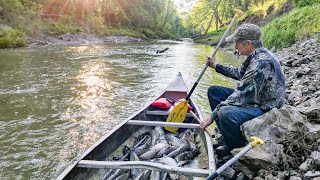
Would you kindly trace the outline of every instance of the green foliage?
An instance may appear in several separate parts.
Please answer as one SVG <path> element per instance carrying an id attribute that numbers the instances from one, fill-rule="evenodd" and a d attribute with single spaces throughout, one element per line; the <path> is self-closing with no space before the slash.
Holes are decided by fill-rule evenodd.
<path id="1" fill-rule="evenodd" d="M 320 2 L 320 0 L 294 0 L 294 2 L 295 6 L 300 7 L 311 6 L 317 4 L 319 4 Z"/>
<path id="2" fill-rule="evenodd" d="M 23 33 L 19 30 L 11 29 L 12 28 L 8 29 L 0 29 L 0 48 L 9 48 L 18 47 L 22 47 L 26 46 L 26 42 L 25 42 Z"/>
<path id="3" fill-rule="evenodd" d="M 143 34 L 148 38 L 152 39 L 156 39 L 160 37 L 152 30 L 148 28 L 144 28 L 140 30 L 142 34 Z"/>
<path id="4" fill-rule="evenodd" d="M 287 47 L 299 40 L 310 37 L 316 32 L 320 32 L 320 14 L 318 12 L 320 5 L 315 6 L 300 8 L 294 10 L 287 15 L 279 18 L 274 19 L 270 24 L 266 25 L 263 29 L 263 36 L 262 36 L 264 44 L 266 47 L 270 48 L 274 46 L 277 48 Z"/>
<path id="5" fill-rule="evenodd" d="M 222 29 L 217 30 L 219 31 L 210 32 L 207 36 L 206 38 L 196 40 L 195 42 L 200 43 L 202 43 L 210 45 L 214 45 L 218 44 L 224 33 L 226 29 L 226 28 Z"/>
<path id="6" fill-rule="evenodd" d="M 57 35 L 64 34 L 69 32 L 72 33 L 76 33 L 84 31 L 80 28 L 76 26 L 72 26 L 60 24 L 61 23 L 51 22 L 47 22 L 47 23 L 43 25 L 43 31 L 47 34 L 53 35 Z"/>
<path id="7" fill-rule="evenodd" d="M 178 36 L 183 26 L 177 12 L 172 0 L 118 0 L 114 1 L 106 0 L 56 0 L 52 1 L 40 0 L 2 0 L 0 3 L 0 23 L 6 24 L 13 27 L 23 30 L 27 35 L 35 35 L 42 32 L 54 35 L 66 33 L 84 32 L 100 34 L 121 35 L 125 35 L 144 38 L 147 36 L 153 38 Z M 112 28 L 117 29 L 115 32 Z M 159 34 L 153 33 L 158 31 Z M 111 30 L 107 28 L 112 27 Z"/>
<path id="8" fill-rule="evenodd" d="M 104 31 L 104 35 L 111 36 L 127 36 L 140 38 L 144 39 L 148 38 L 146 36 L 138 31 L 131 29 L 126 29 L 120 28 L 122 29 L 114 28 L 106 28 Z"/>

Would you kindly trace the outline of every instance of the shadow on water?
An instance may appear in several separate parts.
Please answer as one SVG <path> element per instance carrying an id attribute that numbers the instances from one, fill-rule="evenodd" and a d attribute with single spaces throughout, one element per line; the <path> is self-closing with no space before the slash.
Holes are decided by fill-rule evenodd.
<path id="1" fill-rule="evenodd" d="M 206 46 L 183 42 L 163 42 L 156 43 L 121 44 L 48 47 L 0 50 L 0 104 L 0 138 L 1 146 L 0 177 L 7 179 L 43 179 L 56 177 L 74 159 L 117 124 L 152 100 L 155 96 L 159 95 L 180 71 L 190 89 L 205 65 L 206 56 L 211 56 L 214 48 Z M 205 116 L 210 113 L 206 95 L 207 88 L 211 85 L 216 84 L 230 87 L 234 86 L 234 81 L 228 79 L 208 68 L 192 97 L 199 105 Z M 230 54 L 223 52 L 217 52 L 217 61 L 222 63 L 237 66 L 242 62 Z M 169 50 L 161 54 L 156 54 L 156 51 L 169 46 Z"/>

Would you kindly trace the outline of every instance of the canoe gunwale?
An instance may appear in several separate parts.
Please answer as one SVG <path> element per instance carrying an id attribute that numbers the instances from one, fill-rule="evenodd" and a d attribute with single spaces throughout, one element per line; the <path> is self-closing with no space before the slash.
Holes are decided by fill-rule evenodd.
<path id="1" fill-rule="evenodd" d="M 146 169 L 155 171 L 159 171 L 171 174 L 176 174 L 189 176 L 200 177 L 207 177 L 210 172 L 209 170 L 205 169 L 187 168 L 171 166 L 158 163 L 142 161 L 97 161 L 85 160 L 81 160 L 77 165 L 77 167 L 82 168 L 95 168 L 106 169 L 104 168 L 111 169 Z"/>
<path id="2" fill-rule="evenodd" d="M 149 126 L 158 126 L 162 127 L 167 126 L 171 127 L 184 128 L 200 128 L 200 126 L 199 124 L 191 123 L 176 123 L 168 122 L 156 121 L 152 121 L 136 120 L 130 120 L 125 124 L 132 125 Z"/>

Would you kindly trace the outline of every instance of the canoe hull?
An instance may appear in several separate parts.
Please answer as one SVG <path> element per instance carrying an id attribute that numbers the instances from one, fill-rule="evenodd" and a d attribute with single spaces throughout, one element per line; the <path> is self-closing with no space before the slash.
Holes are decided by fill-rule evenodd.
<path id="1" fill-rule="evenodd" d="M 163 116 L 153 112 L 158 112 L 157 109 L 151 106 L 151 102 L 159 98 L 163 97 L 171 99 L 172 101 L 176 101 L 187 96 L 187 89 L 182 78 L 180 72 L 177 77 L 166 89 L 161 95 L 155 98 L 148 104 L 144 107 L 119 124 L 112 129 L 112 130 L 102 137 L 86 151 L 73 163 L 64 170 L 57 179 L 87 179 L 89 174 L 93 174 L 97 169 L 77 167 L 78 162 L 82 160 L 106 161 L 106 159 L 122 145 L 135 133 L 143 128 L 148 129 L 154 128 L 150 126 L 149 127 L 136 125 L 127 124 L 127 122 L 131 120 L 150 121 L 160 121 L 165 122 L 169 111 L 158 111 L 163 113 Z M 193 110 L 198 116 L 201 120 L 203 118 L 201 113 L 197 105 L 190 99 L 189 104 L 194 108 Z M 185 122 L 190 122 L 197 123 L 193 118 L 193 117 L 189 115 L 186 118 Z M 204 133 L 198 129 L 200 135 L 202 140 L 206 141 Z"/>

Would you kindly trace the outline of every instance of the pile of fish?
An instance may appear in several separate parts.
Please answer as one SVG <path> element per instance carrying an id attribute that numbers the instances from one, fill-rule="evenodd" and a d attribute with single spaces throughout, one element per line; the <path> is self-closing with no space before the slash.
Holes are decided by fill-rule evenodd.
<path id="1" fill-rule="evenodd" d="M 188 164 L 194 157 L 198 156 L 199 152 L 199 148 L 195 140 L 195 134 L 192 130 L 188 129 L 185 130 L 179 134 L 165 133 L 162 127 L 156 127 L 149 131 L 143 133 L 137 137 L 132 148 L 131 149 L 125 146 L 124 151 L 125 156 L 117 160 L 141 161 L 145 161 L 154 162 L 171 166 L 182 167 Z M 116 179 L 118 180 L 123 179 L 146 180 L 184 179 L 188 179 L 190 178 L 181 175 L 169 174 L 161 172 L 154 171 L 141 169 L 132 169 L 128 170 L 122 169 L 112 171 L 108 173 L 101 179 L 108 179 L 106 180 Z"/>

